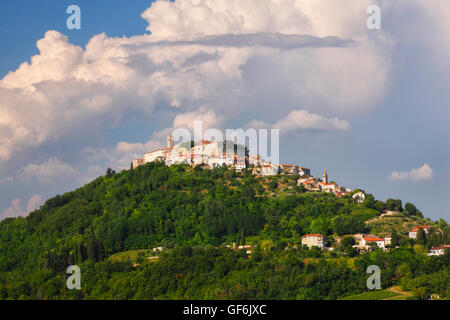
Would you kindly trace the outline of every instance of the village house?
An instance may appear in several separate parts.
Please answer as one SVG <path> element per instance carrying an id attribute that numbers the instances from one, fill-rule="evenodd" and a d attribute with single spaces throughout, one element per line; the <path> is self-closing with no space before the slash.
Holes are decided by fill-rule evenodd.
<path id="1" fill-rule="evenodd" d="M 382 238 L 376 235 L 366 234 L 354 234 L 353 237 L 355 238 L 356 244 L 352 247 L 356 248 L 359 251 L 366 251 L 371 250 L 373 245 L 375 245 L 380 248 L 381 248 L 386 251 L 386 244 L 385 239 Z"/>
<path id="2" fill-rule="evenodd" d="M 384 239 L 377 237 L 364 237 L 361 242 L 361 247 L 365 249 L 363 250 L 370 250 L 371 246 L 374 244 L 380 248 L 384 250 L 386 249 L 385 247 L 385 243 Z"/>
<path id="3" fill-rule="evenodd" d="M 445 254 L 445 249 L 450 250 L 450 245 L 443 245 L 439 247 L 432 247 L 427 255 L 430 256 L 440 256 Z"/>
<path id="4" fill-rule="evenodd" d="M 307 176 L 307 177 L 302 176 L 302 177 L 298 179 L 297 183 L 299 186 L 303 184 L 306 189 L 310 191 L 333 193 L 337 196 L 342 196 L 352 191 L 336 184 L 338 183 L 330 182 L 328 181 L 328 177 L 326 169 L 324 169 L 323 176 L 322 180 L 318 178 L 314 177 Z"/>
<path id="5" fill-rule="evenodd" d="M 280 164 L 280 171 L 282 174 L 297 175 L 299 174 L 299 167 L 300 166 L 296 165 Z"/>
<path id="6" fill-rule="evenodd" d="M 273 164 L 270 162 L 266 162 L 262 164 L 261 169 L 261 173 L 259 173 L 263 176 L 273 176 L 279 174 L 279 165 Z"/>
<path id="7" fill-rule="evenodd" d="M 226 245 L 226 247 L 231 248 L 233 250 L 246 250 L 247 255 L 248 254 L 252 254 L 251 253 L 256 250 L 257 246 L 255 245 L 239 245 L 238 247 L 236 243 L 233 243 L 233 245 Z"/>
<path id="8" fill-rule="evenodd" d="M 424 230 L 424 231 L 427 235 L 431 227 L 427 226 L 418 226 L 409 231 L 409 238 L 413 239 L 417 239 L 417 236 L 419 232 L 420 229 Z"/>
<path id="9" fill-rule="evenodd" d="M 303 236 L 302 237 L 302 245 L 307 245 L 309 249 L 310 248 L 314 246 L 321 248 L 324 248 L 323 235 L 319 234 L 308 234 Z"/>
<path id="10" fill-rule="evenodd" d="M 384 238 L 385 244 L 386 246 L 390 246 L 392 243 L 392 236 L 390 235 L 386 235 Z"/>
<path id="11" fill-rule="evenodd" d="M 301 166 L 299 166 L 299 172 L 298 172 L 301 177 L 306 176 L 311 176 L 311 170 L 308 168 Z"/>

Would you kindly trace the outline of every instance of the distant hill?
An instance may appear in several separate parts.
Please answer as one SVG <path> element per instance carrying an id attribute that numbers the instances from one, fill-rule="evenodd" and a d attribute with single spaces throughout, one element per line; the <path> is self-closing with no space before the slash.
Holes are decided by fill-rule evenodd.
<path id="1" fill-rule="evenodd" d="M 418 266 L 425 265 L 426 256 L 420 255 L 413 250 L 414 243 L 406 238 L 405 230 L 416 223 L 427 223 L 440 230 L 443 235 L 430 241 L 448 241 L 448 226 L 444 220 L 439 224 L 408 212 L 401 207 L 402 217 L 379 218 L 385 205 L 368 195 L 363 203 L 358 204 L 348 195 L 339 198 L 332 194 L 307 192 L 297 185 L 297 176 L 254 177 L 247 171 L 240 173 L 224 168 L 206 170 L 180 165 L 168 167 L 160 163 L 150 163 L 136 169 L 117 173 L 109 169 L 107 174 L 76 190 L 50 199 L 40 208 L 25 218 L 10 218 L 0 222 L 0 298 L 77 299 L 85 298 L 124 299 L 138 298 L 149 299 L 193 298 L 200 299 L 254 298 L 259 299 L 334 299 L 364 291 L 364 267 L 379 255 L 391 261 L 392 265 L 386 275 L 386 286 L 398 283 L 403 278 L 396 273 L 405 273 L 405 288 L 411 289 L 416 284 L 407 282 L 417 276 L 430 276 L 430 291 L 439 291 L 441 297 L 447 297 L 447 288 L 437 290 L 432 277 L 448 277 L 448 256 L 433 258 L 440 263 L 427 271 L 418 267 L 414 270 L 402 266 L 413 259 Z M 328 245 L 333 244 L 333 235 L 374 232 L 390 233 L 393 229 L 397 230 L 403 242 L 401 248 L 386 252 L 373 252 L 359 257 L 349 265 L 346 260 L 348 252 L 338 247 L 333 251 L 308 250 L 301 248 L 301 236 L 310 233 L 324 234 Z M 84 290 L 69 291 L 65 287 L 66 267 L 74 263 L 82 267 Z M 257 245 L 256 251 L 250 255 L 241 250 L 231 250 L 233 243 L 237 245 Z M 329 278 L 326 283 L 313 281 L 323 271 Z M 154 247 L 163 247 L 164 251 L 154 259 Z M 317 262 L 305 264 L 304 258 L 318 258 Z"/>

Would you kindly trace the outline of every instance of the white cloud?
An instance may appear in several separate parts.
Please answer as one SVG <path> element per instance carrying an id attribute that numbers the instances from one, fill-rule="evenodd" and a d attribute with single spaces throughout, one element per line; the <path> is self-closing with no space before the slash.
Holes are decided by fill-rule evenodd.
<path id="1" fill-rule="evenodd" d="M 42 197 L 41 196 L 36 194 L 31 197 L 28 202 L 27 205 L 26 209 L 23 208 L 21 204 L 21 200 L 18 198 L 12 200 L 11 202 L 11 206 L 0 214 L 0 220 L 2 220 L 6 218 L 22 216 L 26 216 L 27 215 L 31 212 L 37 209 L 42 205 L 43 201 Z"/>
<path id="2" fill-rule="evenodd" d="M 389 179 L 389 180 L 396 181 L 406 180 L 417 181 L 421 181 L 433 179 L 434 175 L 433 169 L 427 164 L 424 164 L 423 166 L 417 169 L 413 169 L 410 171 L 403 172 L 399 172 L 395 171 L 390 174 Z"/>
<path id="3" fill-rule="evenodd" d="M 274 128 L 278 128 L 282 131 L 288 132 L 300 130 L 331 130 L 329 131 L 337 130 L 344 131 L 350 129 L 350 125 L 347 121 L 336 118 L 329 118 L 316 114 L 310 113 L 305 110 L 295 110 L 290 112 L 286 117 L 276 122 L 273 126 Z"/>
<path id="4" fill-rule="evenodd" d="M 78 178 L 79 172 L 69 165 L 61 162 L 58 158 L 50 158 L 48 161 L 42 164 L 30 164 L 28 165 L 20 171 L 20 178 L 23 180 L 34 180 L 40 183 L 45 184 L 49 184 L 54 183 L 60 181 L 65 181 Z"/>
<path id="5" fill-rule="evenodd" d="M 210 111 L 219 123 L 238 118 L 242 113 L 254 112 L 269 115 L 275 111 L 290 113 L 289 105 L 298 104 L 313 112 L 330 111 L 336 114 L 359 111 L 370 107 L 384 96 L 389 86 L 391 44 L 387 36 L 369 36 L 365 26 L 366 10 L 369 0 L 351 0 L 345 9 L 338 3 L 321 0 L 178 0 L 174 2 L 158 1 L 142 14 L 149 21 L 152 34 L 132 37 L 110 38 L 103 34 L 96 35 L 88 43 L 85 50 L 70 43 L 66 37 L 57 31 L 49 31 L 37 43 L 39 54 L 31 58 L 31 63 L 26 62 L 0 80 L 0 161 L 7 162 L 19 154 L 56 141 L 88 131 L 94 134 L 132 117 L 151 118 L 156 108 L 166 107 L 171 112 L 177 110 L 181 115 L 175 118 L 176 122 L 184 122 L 193 113 Z M 86 138 L 85 146 L 91 142 Z"/>
<path id="6" fill-rule="evenodd" d="M 286 134 L 297 131 L 313 130 L 324 131 L 345 131 L 350 129 L 351 127 L 350 123 L 344 120 L 337 118 L 330 118 L 317 114 L 311 113 L 306 110 L 295 110 L 290 112 L 287 116 L 277 121 L 275 124 L 271 125 L 262 121 L 254 120 L 245 125 L 248 128 L 269 128 L 280 129 L 280 134 Z"/>
<path id="7" fill-rule="evenodd" d="M 28 213 L 38 209 L 42 205 L 43 201 L 42 196 L 35 194 L 37 195 L 33 195 L 29 200 L 27 205 L 27 209 L 26 209 Z"/>
<path id="8" fill-rule="evenodd" d="M 173 125 L 174 128 L 186 128 L 194 131 L 194 121 L 201 121 L 203 129 L 204 130 L 211 128 L 217 128 L 219 129 L 223 127 L 225 123 L 224 117 L 216 115 L 215 110 L 203 111 L 197 110 L 199 111 L 190 112 L 177 115 L 174 120 Z"/>
<path id="9" fill-rule="evenodd" d="M 147 152 L 158 149 L 162 147 L 161 141 L 165 141 L 165 137 L 161 140 L 152 138 L 145 143 L 132 143 L 123 141 L 118 143 L 113 148 L 88 148 L 82 151 L 87 156 L 85 161 L 92 162 L 99 162 L 104 163 L 115 170 L 129 169 L 132 161 L 135 159 L 140 158 Z M 95 177 L 105 173 L 101 166 L 92 166 L 90 170 L 92 174 L 87 175 Z M 89 182 L 85 178 L 83 181 Z"/>

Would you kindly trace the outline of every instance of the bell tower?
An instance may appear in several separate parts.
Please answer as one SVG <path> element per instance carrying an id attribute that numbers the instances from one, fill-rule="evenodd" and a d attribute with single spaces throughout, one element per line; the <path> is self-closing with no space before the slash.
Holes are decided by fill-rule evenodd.
<path id="1" fill-rule="evenodd" d="M 170 149 L 174 147 L 174 142 L 171 135 L 167 136 L 167 148 L 169 148 Z"/>
<path id="2" fill-rule="evenodd" d="M 322 182 L 326 184 L 328 183 L 328 177 L 326 169 L 324 169 L 323 176 L 323 180 Z"/>

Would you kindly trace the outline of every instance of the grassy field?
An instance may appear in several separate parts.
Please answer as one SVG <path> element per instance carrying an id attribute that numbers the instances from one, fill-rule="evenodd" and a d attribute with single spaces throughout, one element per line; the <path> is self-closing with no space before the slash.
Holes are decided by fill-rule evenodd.
<path id="1" fill-rule="evenodd" d="M 136 262 L 139 256 L 140 255 L 146 258 L 153 256 L 154 256 L 153 251 L 149 249 L 145 249 L 141 250 L 134 250 L 122 252 L 111 255 L 108 259 L 115 262 L 129 262 L 133 263 Z"/>
<path id="2" fill-rule="evenodd" d="M 403 298 L 399 300 L 403 300 L 405 296 L 399 293 L 394 292 L 387 290 L 377 290 L 375 291 L 366 292 L 359 294 L 353 295 L 341 298 L 338 300 L 393 300 L 391 299 L 397 300 L 399 299 L 394 299 L 395 298 Z"/>

